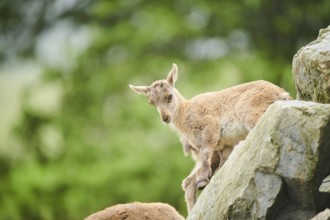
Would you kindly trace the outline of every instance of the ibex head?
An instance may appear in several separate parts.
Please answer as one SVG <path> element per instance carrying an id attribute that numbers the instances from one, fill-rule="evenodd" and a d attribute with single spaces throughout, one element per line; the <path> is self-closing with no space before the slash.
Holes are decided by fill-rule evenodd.
<path id="1" fill-rule="evenodd" d="M 176 64 L 173 64 L 173 66 L 166 79 L 167 80 L 160 80 L 156 81 L 149 86 L 138 86 L 128 85 L 132 90 L 138 94 L 147 96 L 150 104 L 155 106 L 160 115 L 162 120 L 166 123 L 170 123 L 177 108 L 179 101 L 177 95 L 178 94 L 174 87 L 174 85 L 177 79 L 177 75 L 178 69 Z"/>

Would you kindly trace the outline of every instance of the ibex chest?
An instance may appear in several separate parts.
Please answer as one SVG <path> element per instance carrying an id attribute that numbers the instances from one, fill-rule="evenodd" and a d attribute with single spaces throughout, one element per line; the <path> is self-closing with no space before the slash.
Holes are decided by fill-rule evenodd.
<path id="1" fill-rule="evenodd" d="M 234 146 L 240 141 L 244 139 L 248 133 L 248 131 L 240 121 L 235 118 L 231 117 L 212 117 L 212 120 L 208 120 L 207 116 L 193 120 L 195 118 L 191 116 L 192 117 L 187 117 L 185 121 L 179 125 L 172 125 L 178 131 L 179 135 L 188 141 L 194 148 L 198 150 L 206 141 L 202 139 L 206 136 L 206 132 L 212 135 L 219 137 L 218 144 L 220 149 L 222 145 Z M 209 126 L 215 129 L 213 130 L 208 130 Z"/>

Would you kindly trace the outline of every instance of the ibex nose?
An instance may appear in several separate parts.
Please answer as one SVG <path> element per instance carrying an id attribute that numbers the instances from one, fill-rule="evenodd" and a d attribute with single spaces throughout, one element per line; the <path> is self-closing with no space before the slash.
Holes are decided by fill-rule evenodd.
<path id="1" fill-rule="evenodd" d="M 168 115 L 164 115 L 163 117 L 162 115 L 162 119 L 165 123 L 169 123 L 170 121 L 170 117 Z"/>

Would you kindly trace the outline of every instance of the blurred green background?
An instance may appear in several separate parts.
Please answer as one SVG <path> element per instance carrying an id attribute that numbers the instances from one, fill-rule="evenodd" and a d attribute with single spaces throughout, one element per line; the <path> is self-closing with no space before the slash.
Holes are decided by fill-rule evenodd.
<path id="1" fill-rule="evenodd" d="M 292 57 L 299 48 L 317 37 L 319 29 L 330 25 L 330 0 L 285 1 L 273 0 L 263 1 L 259 0 L 221 1 L 210 0 L 200 1 L 169 0 L 165 1 L 129 0 L 24 0 L 2 0 L 0 4 L 0 187 L 0 219 L 6 220 L 19 219 L 44 220 L 63 219 L 80 219 L 96 211 L 115 204 L 135 201 L 150 202 L 166 202 L 177 208 L 185 216 L 186 210 L 181 182 L 189 173 L 193 166 L 192 160 L 184 155 L 176 134 L 162 124 L 155 109 L 147 104 L 145 97 L 138 96 L 128 89 L 128 84 L 143 85 L 165 77 L 174 62 L 179 65 L 179 79 L 176 86 L 187 99 L 201 92 L 218 90 L 237 84 L 258 79 L 265 79 L 283 87 L 295 97 L 291 68 Z"/>

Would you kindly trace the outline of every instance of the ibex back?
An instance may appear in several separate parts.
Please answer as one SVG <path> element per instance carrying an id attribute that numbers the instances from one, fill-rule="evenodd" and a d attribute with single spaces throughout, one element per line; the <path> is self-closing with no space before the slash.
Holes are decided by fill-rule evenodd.
<path id="1" fill-rule="evenodd" d="M 234 146 L 245 139 L 250 130 L 255 126 L 259 118 L 267 109 L 269 105 L 278 100 L 283 100 L 290 99 L 289 94 L 279 87 L 271 83 L 261 80 L 235 86 L 221 91 L 205 93 L 196 96 L 189 100 L 185 99 L 174 86 L 177 79 L 178 69 L 174 63 L 172 69 L 165 80 L 156 81 L 149 86 L 137 86 L 129 85 L 134 92 L 147 96 L 150 104 L 154 105 L 159 113 L 163 121 L 173 127 L 179 135 L 186 154 L 191 154 L 196 163 L 195 167 L 187 178 L 183 181 L 182 186 L 185 192 L 185 199 L 190 212 L 196 201 L 196 188 L 203 188 L 207 185 L 215 170 L 221 167 L 228 158 Z"/>

